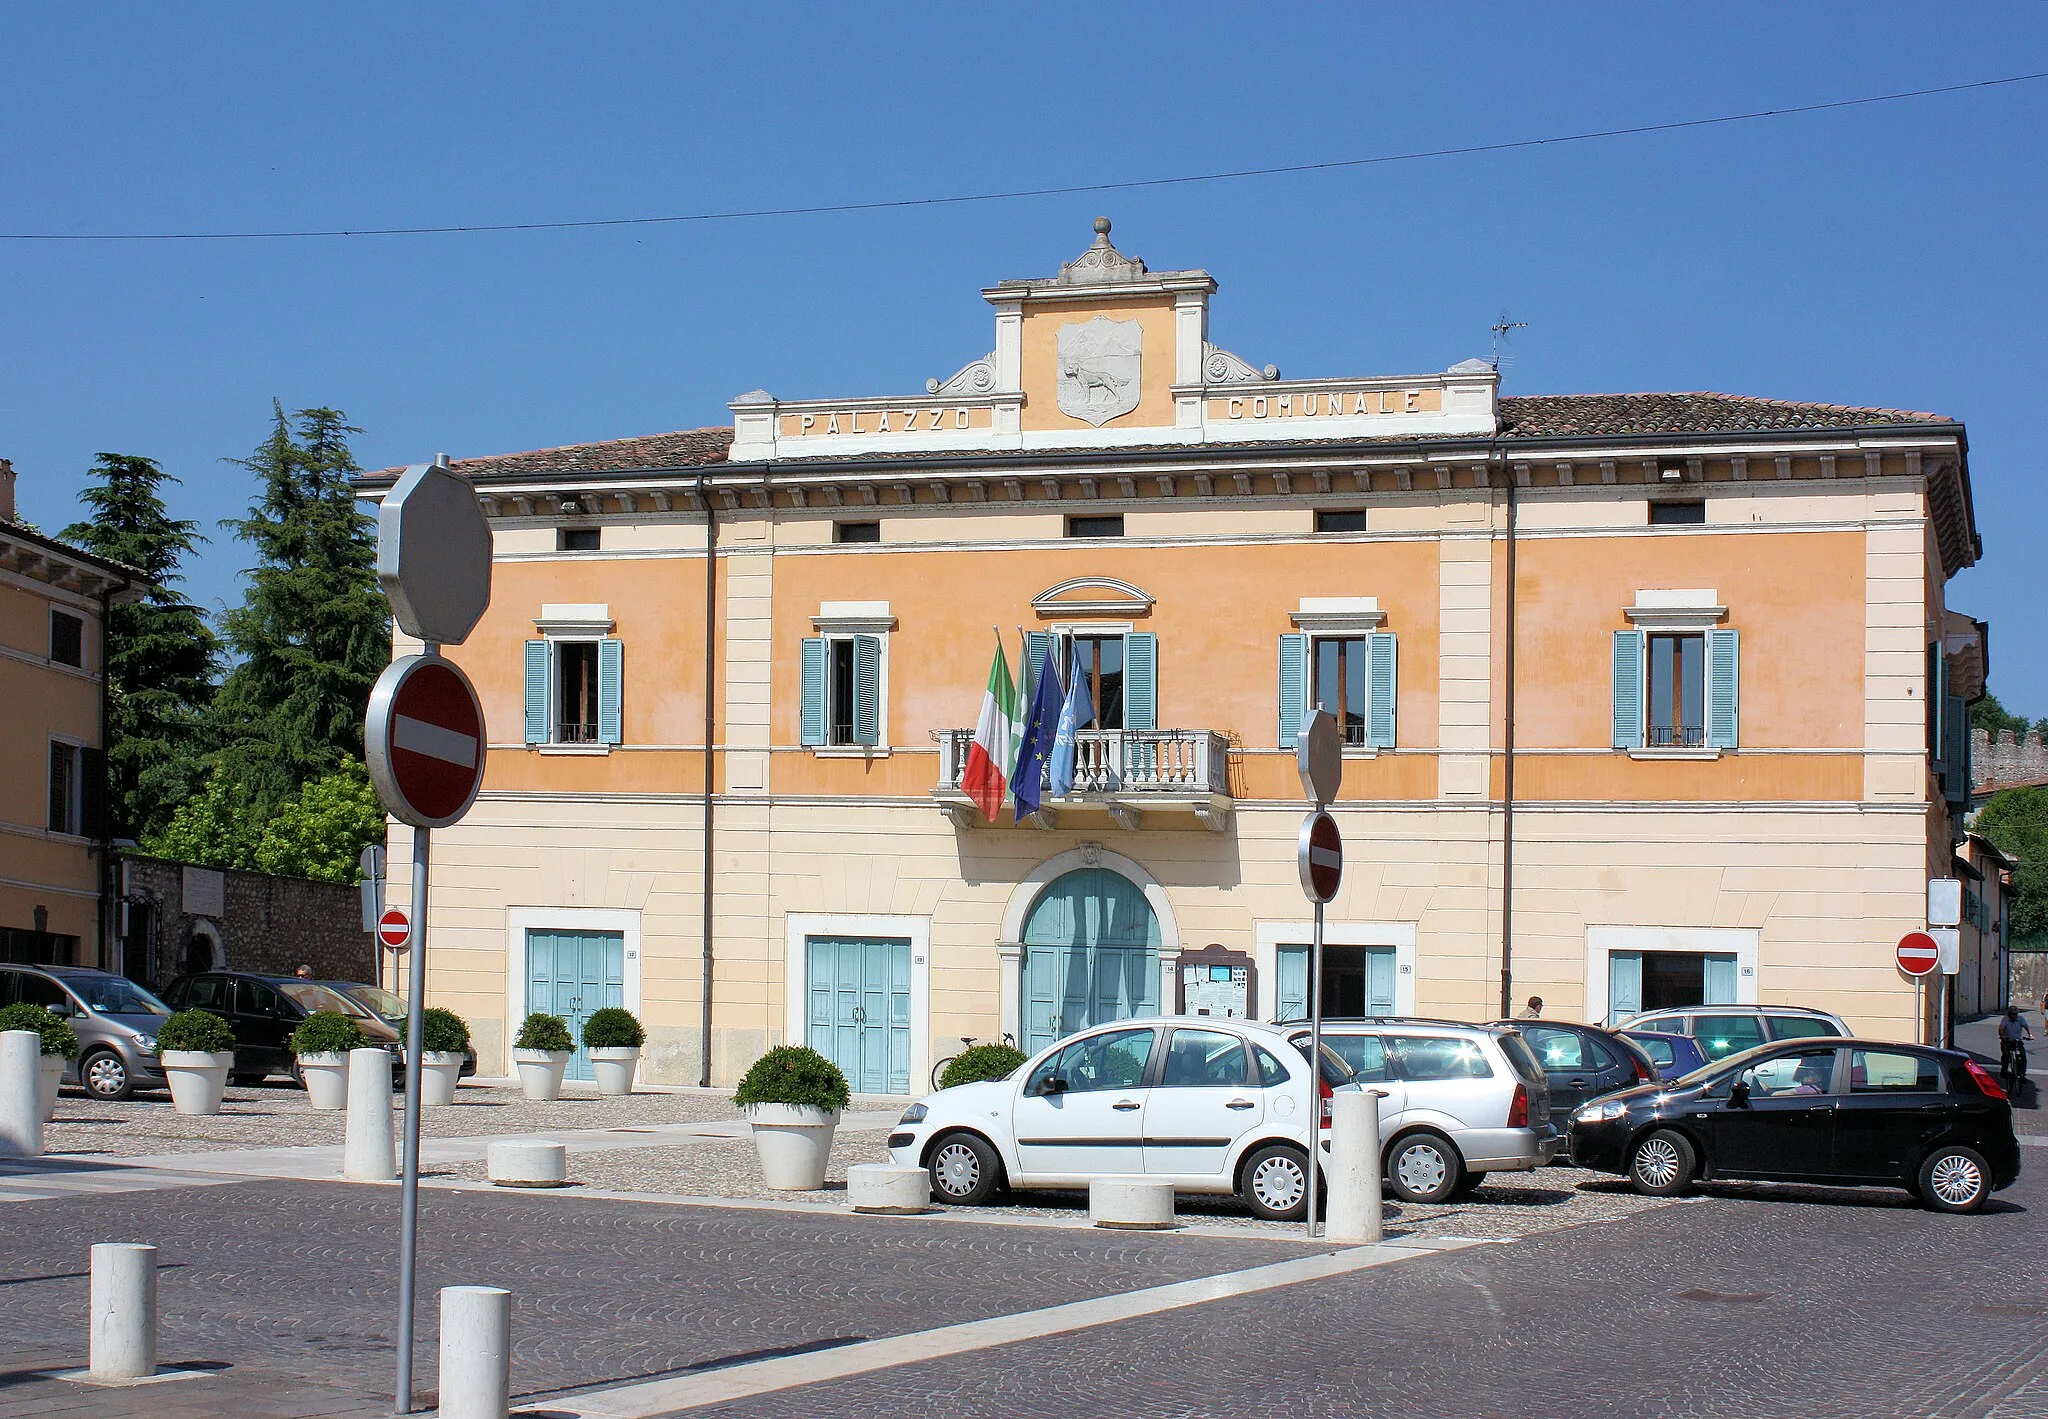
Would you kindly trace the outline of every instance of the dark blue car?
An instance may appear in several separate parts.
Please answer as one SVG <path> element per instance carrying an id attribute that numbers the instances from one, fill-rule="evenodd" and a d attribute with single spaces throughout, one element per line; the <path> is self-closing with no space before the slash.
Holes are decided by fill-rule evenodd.
<path id="1" fill-rule="evenodd" d="M 1708 1061 L 1698 1042 L 1687 1036 L 1639 1030 L 1623 1030 L 1622 1036 L 1638 1045 L 1657 1064 L 1660 1079 L 1667 1081 L 1680 1077 L 1704 1066 Z"/>

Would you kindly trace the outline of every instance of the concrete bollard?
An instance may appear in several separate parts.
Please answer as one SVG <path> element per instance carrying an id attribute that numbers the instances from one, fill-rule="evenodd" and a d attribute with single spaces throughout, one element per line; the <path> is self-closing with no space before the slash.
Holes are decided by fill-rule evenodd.
<path id="1" fill-rule="evenodd" d="M 38 1157 L 44 1153 L 43 1114 L 40 1092 L 41 1035 L 31 1030 L 0 1031 L 0 1157 Z"/>
<path id="2" fill-rule="evenodd" d="M 1332 1098 L 1331 1148 L 1326 1169 L 1328 1182 L 1327 1235 L 1330 1241 L 1352 1243 L 1378 1243 L 1384 1238 L 1379 1107 L 1380 1093 L 1371 1090 L 1339 1091 Z"/>
<path id="3" fill-rule="evenodd" d="M 542 1139 L 515 1139 L 492 1140 L 487 1146 L 487 1170 L 490 1180 L 498 1187 L 567 1187 L 565 1145 Z"/>
<path id="4" fill-rule="evenodd" d="M 930 1177 L 924 1168 L 889 1164 L 857 1164 L 848 1168 L 848 1196 L 852 1209 L 857 1212 L 879 1214 L 916 1214 L 930 1210 Z"/>
<path id="5" fill-rule="evenodd" d="M 390 1055 L 382 1048 L 361 1048 L 349 1051 L 348 1103 L 345 1130 L 343 1178 L 358 1181 L 386 1181 L 396 1178 Z"/>
<path id="6" fill-rule="evenodd" d="M 509 1290 L 480 1286 L 444 1287 L 440 1292 L 439 1388 L 438 1419 L 507 1419 L 509 1404 Z"/>
<path id="7" fill-rule="evenodd" d="M 131 1381 L 150 1377 L 156 1372 L 157 1286 L 157 1249 L 153 1245 L 105 1243 L 91 1247 L 89 1378 L 96 1381 Z"/>
<path id="8" fill-rule="evenodd" d="M 1175 1227 L 1175 1194 L 1172 1184 L 1114 1179 L 1096 1179 L 1089 1183 L 1089 1215 L 1093 1225 L 1104 1228 L 1134 1230 L 1160 1230 Z"/>

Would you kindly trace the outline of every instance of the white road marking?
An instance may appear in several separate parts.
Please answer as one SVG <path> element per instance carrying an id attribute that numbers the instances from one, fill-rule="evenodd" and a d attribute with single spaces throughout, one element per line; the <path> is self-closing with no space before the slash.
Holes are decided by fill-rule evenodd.
<path id="1" fill-rule="evenodd" d="M 463 768 L 474 768 L 477 762 L 478 742 L 476 737 L 436 724 L 401 715 L 394 717 L 392 740 L 394 747 L 441 760 Z"/>
<path id="2" fill-rule="evenodd" d="M 823 1350 L 759 1361 L 718 1370 L 632 1384 L 559 1398 L 586 1419 L 646 1419 L 679 1411 L 1045 1337 L 1207 1302 L 1326 1278 L 1454 1248 L 1439 1241 L 1425 1248 L 1384 1245 L 1356 1247 L 1207 1277 Z"/>

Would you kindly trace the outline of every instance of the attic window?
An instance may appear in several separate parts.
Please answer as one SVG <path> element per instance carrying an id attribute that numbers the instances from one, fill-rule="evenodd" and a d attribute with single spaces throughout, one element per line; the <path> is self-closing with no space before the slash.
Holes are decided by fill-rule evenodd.
<path id="1" fill-rule="evenodd" d="M 558 530 L 558 551 L 595 551 L 601 548 L 601 527 L 565 527 Z"/>
<path id="2" fill-rule="evenodd" d="M 1702 525 L 1705 521 L 1703 500 L 1660 500 L 1649 503 L 1648 523 L 1653 526 Z"/>

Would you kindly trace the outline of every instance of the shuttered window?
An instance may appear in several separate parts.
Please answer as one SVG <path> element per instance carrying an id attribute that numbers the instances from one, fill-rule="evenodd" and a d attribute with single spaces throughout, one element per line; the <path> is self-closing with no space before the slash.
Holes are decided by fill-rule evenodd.
<path id="1" fill-rule="evenodd" d="M 1740 632 L 1731 628 L 1716 628 L 1701 632 L 1614 631 L 1612 662 L 1611 745 L 1618 749 L 1739 748 Z"/>
<path id="2" fill-rule="evenodd" d="M 1308 636 L 1303 633 L 1286 633 L 1279 636 L 1278 741 L 1281 748 L 1291 748 L 1300 732 L 1307 710 L 1308 686 Z"/>
<path id="3" fill-rule="evenodd" d="M 1279 735 L 1281 747 L 1291 747 L 1311 710 L 1320 708 L 1335 716 L 1346 743 L 1380 749 L 1392 749 L 1397 741 L 1397 636 L 1389 631 L 1355 635 L 1311 636 L 1300 632 L 1281 635 L 1279 649 Z"/>
<path id="4" fill-rule="evenodd" d="M 883 743 L 883 639 L 877 635 L 851 635 L 807 638 L 802 644 L 800 667 L 800 742 L 807 747 L 880 747 Z"/>
<path id="5" fill-rule="evenodd" d="M 1706 636 L 1707 746 L 1716 749 L 1733 749 L 1739 746 L 1739 631 L 1731 628 L 1718 628 L 1709 631 Z"/>
<path id="6" fill-rule="evenodd" d="M 605 637 L 594 640 L 529 640 L 524 643 L 523 684 L 523 741 L 530 745 L 616 745 L 623 742 L 623 643 L 618 638 Z"/>
<path id="7" fill-rule="evenodd" d="M 1614 631 L 1612 650 L 1612 747 L 1619 749 L 1637 749 L 1643 746 L 1644 722 L 1643 669 L 1645 636 L 1636 630 Z"/>

